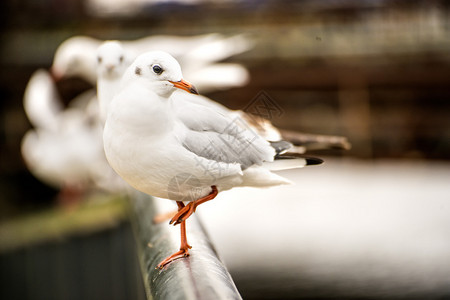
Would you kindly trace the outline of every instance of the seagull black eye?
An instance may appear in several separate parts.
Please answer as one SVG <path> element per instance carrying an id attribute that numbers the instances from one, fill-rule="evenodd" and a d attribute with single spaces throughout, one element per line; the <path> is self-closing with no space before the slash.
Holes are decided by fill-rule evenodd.
<path id="1" fill-rule="evenodd" d="M 154 65 L 153 68 L 152 68 L 155 73 L 159 75 L 163 72 L 163 69 L 158 65 Z"/>
<path id="2" fill-rule="evenodd" d="M 122 63 L 124 59 L 123 55 L 122 57 L 121 55 L 119 58 L 120 63 Z"/>
<path id="3" fill-rule="evenodd" d="M 102 57 L 97 57 L 98 64 L 99 63 L 103 62 L 102 61 Z"/>

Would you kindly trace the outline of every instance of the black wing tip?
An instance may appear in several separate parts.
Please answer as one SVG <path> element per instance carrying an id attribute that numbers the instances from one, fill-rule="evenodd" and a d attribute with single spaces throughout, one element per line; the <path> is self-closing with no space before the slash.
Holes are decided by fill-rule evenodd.
<path id="1" fill-rule="evenodd" d="M 307 164 L 305 165 L 319 165 L 324 163 L 324 160 L 319 158 L 313 157 L 305 157 Z"/>
<path id="2" fill-rule="evenodd" d="M 301 158 L 306 160 L 306 164 L 307 166 L 314 165 L 319 165 L 324 163 L 324 160 L 320 158 L 307 156 L 301 155 L 303 154 L 293 153 L 288 152 L 286 153 L 275 156 L 275 159 L 279 160 L 282 159 L 296 159 Z"/>

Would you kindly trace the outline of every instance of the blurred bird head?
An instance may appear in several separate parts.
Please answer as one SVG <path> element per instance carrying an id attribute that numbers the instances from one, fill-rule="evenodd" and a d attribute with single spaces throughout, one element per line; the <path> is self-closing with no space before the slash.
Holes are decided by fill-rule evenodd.
<path id="1" fill-rule="evenodd" d="M 122 45 L 119 41 L 106 41 L 101 44 L 97 50 L 96 54 L 97 64 L 97 74 L 98 78 L 115 78 L 120 77 L 124 73 L 126 68 L 129 64 L 128 60 L 128 56 L 125 50 Z"/>
<path id="2" fill-rule="evenodd" d="M 54 56 L 51 68 L 51 73 L 55 81 L 58 81 L 64 78 L 73 77 L 79 77 L 87 80 L 94 85 L 96 81 L 95 71 L 96 67 L 96 58 L 94 54 L 99 45 L 99 41 L 90 37 L 82 36 L 76 36 L 66 40 L 58 46 Z"/>

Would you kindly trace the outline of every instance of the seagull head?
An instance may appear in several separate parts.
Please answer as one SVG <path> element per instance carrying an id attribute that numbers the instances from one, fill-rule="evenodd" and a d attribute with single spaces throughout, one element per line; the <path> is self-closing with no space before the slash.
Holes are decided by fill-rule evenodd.
<path id="1" fill-rule="evenodd" d="M 196 88 L 191 84 L 183 79 L 180 64 L 169 54 L 162 51 L 151 51 L 140 55 L 128 69 L 124 77 L 124 81 L 130 80 L 131 78 L 143 81 L 156 93 L 162 96 L 167 96 L 174 92 L 176 88 L 186 91 L 193 94 L 198 94 Z"/>
<path id="2" fill-rule="evenodd" d="M 127 56 L 123 47 L 119 41 L 106 41 L 101 44 L 97 50 L 97 74 L 99 78 L 116 78 L 120 76 L 124 73 L 127 66 L 126 60 Z"/>
<path id="3" fill-rule="evenodd" d="M 90 37 L 80 36 L 75 36 L 64 41 L 56 50 L 51 68 L 51 73 L 56 82 L 64 78 L 73 77 L 79 77 L 92 83 L 96 83 L 95 62 L 95 51 L 98 47 L 99 41 Z"/>

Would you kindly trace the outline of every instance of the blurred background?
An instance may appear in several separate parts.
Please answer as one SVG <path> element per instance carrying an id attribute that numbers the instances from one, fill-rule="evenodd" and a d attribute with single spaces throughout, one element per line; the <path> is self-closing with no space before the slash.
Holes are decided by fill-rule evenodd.
<path id="1" fill-rule="evenodd" d="M 243 109 L 263 91 L 281 111 L 270 120 L 281 128 L 311 133 L 347 136 L 353 147 L 348 151 L 326 150 L 311 153 L 325 158 L 326 165 L 282 173 L 295 182 L 296 186 L 260 191 L 249 189 L 224 193 L 223 199 L 206 205 L 198 211 L 245 299 L 358 298 L 387 298 L 448 299 L 450 293 L 450 218 L 450 4 L 446 1 L 343 0 L 301 1 L 167 0 L 63 0 L 6 0 L 1 2 L 0 93 L 0 221 L 7 230 L 15 221 L 53 207 L 58 191 L 35 178 L 27 169 L 20 152 L 21 137 L 32 127 L 23 109 L 23 95 L 31 75 L 39 68 L 50 68 L 56 50 L 63 41 L 75 35 L 84 35 L 100 39 L 132 40 L 153 35 L 189 36 L 212 33 L 227 35 L 245 34 L 253 43 L 249 50 L 230 57 L 222 62 L 240 64 L 248 70 L 248 80 L 240 86 L 223 89 L 211 89 L 205 94 L 232 109 Z M 56 242 L 40 242 L 39 254 L 32 252 L 26 242 L 5 251 L 2 256 L 2 280 L 22 286 L 38 275 L 38 260 L 54 251 L 60 262 L 49 262 L 53 267 L 49 276 L 68 268 L 62 261 L 76 252 L 79 263 L 91 266 L 78 270 L 79 279 L 91 269 L 101 273 L 109 263 L 97 265 L 100 249 L 122 244 L 119 255 L 134 253 L 123 244 L 133 244 L 127 219 L 114 204 L 102 221 L 123 234 L 119 238 L 108 231 L 94 230 L 88 225 L 82 228 L 105 240 L 102 246 L 84 241 L 75 229 L 67 238 L 71 245 L 61 250 Z M 75 97 L 94 86 L 83 78 L 71 77 L 57 82 L 57 89 L 66 106 Z M 79 289 L 61 283 L 59 291 L 50 293 L 55 300 Z M 94 284 L 84 298 L 100 296 L 103 290 Z M 114 269 L 115 277 L 128 265 L 136 265 L 135 258 Z M 137 296 L 142 286 L 138 285 L 128 289 Z M 27 270 L 25 275 L 11 275 L 11 271 Z M 22 295 L 29 299 L 35 285 Z M 257 213 L 257 220 L 249 221 L 246 216 Z M 129 273 L 138 278 L 137 266 Z M 103 282 L 104 286 L 121 280 L 117 279 Z M 93 251 L 98 259 L 90 258 Z"/>

